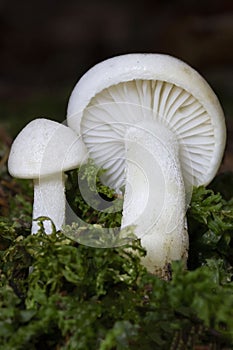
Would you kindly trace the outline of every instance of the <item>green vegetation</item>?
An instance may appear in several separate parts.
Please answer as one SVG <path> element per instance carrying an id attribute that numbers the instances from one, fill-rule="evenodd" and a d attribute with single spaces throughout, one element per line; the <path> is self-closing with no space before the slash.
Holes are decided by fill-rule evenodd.
<path id="1" fill-rule="evenodd" d="M 195 187 L 188 213 L 188 220 L 190 239 L 190 252 L 187 270 L 180 262 L 174 262 L 171 267 L 171 281 L 164 281 L 147 273 L 140 263 L 140 256 L 145 254 L 138 240 L 133 240 L 125 247 L 103 249 L 89 247 L 77 243 L 60 232 L 54 232 L 50 235 L 44 235 L 42 218 L 40 231 L 35 235 L 30 235 L 30 225 L 32 186 L 31 182 L 11 180 L 4 169 L 1 173 L 1 185 L 4 189 L 6 205 L 1 207 L 0 228 L 0 349 L 9 350 L 45 349 L 68 350 L 87 350 L 92 349 L 107 350 L 140 349 L 144 350 L 159 349 L 199 349 L 200 344 L 208 349 L 232 349 L 233 345 L 233 200 L 232 186 L 233 174 L 228 174 L 216 179 L 209 189 Z M 77 170 L 68 173 L 67 194 L 70 204 L 80 217 L 88 223 L 97 224 L 99 228 L 120 226 L 120 211 L 100 212 L 91 208 L 81 197 L 78 186 Z M 110 203 L 116 199 L 115 194 L 97 181 L 96 186 L 91 175 L 97 172 L 91 162 L 87 168 L 81 168 L 81 178 L 90 188 L 97 208 L 99 199 L 103 198 Z M 115 205 L 121 207 L 119 199 Z M 211 188 L 216 189 L 221 192 L 214 192 Z"/>

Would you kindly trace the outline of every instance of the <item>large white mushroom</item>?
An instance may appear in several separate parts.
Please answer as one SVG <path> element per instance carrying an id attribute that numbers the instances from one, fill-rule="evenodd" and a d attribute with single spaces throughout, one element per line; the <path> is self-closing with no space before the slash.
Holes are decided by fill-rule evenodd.
<path id="1" fill-rule="evenodd" d="M 204 79 L 191 67 L 178 59 L 163 54 L 130 54 L 112 58 L 98 64 L 88 71 L 76 85 L 69 100 L 67 117 L 68 125 L 81 135 L 90 155 L 106 172 L 103 178 L 104 183 L 118 191 L 125 185 L 122 226 L 136 225 L 135 232 L 148 252 L 142 262 L 150 272 L 166 277 L 169 264 L 172 260 L 187 259 L 188 239 L 185 216 L 187 204 L 193 186 L 207 185 L 215 175 L 222 159 L 226 137 L 224 116 L 217 97 Z"/>
<path id="2" fill-rule="evenodd" d="M 31 121 L 18 135 L 12 145 L 8 162 L 8 169 L 10 174 L 15 177 L 34 180 L 34 197 L 33 214 L 32 233 L 36 233 L 39 228 L 36 219 L 40 217 L 47 217 L 52 220 L 57 230 L 60 230 L 65 221 L 65 177 L 64 172 L 78 167 L 85 159 L 86 155 L 84 146 L 81 140 L 72 129 L 60 123 L 46 119 L 41 118 Z M 45 219 L 44 225 L 46 233 L 51 233 L 52 229 L 51 222 Z"/>

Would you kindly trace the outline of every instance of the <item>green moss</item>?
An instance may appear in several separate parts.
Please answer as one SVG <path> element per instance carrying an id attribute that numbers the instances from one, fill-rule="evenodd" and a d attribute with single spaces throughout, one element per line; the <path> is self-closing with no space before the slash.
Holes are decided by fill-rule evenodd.
<path id="1" fill-rule="evenodd" d="M 15 195 L 10 208 L 10 216 L 0 217 L 0 349 L 8 350 L 35 349 L 77 350 L 96 349 L 102 350 L 125 349 L 193 349 L 199 345 L 205 345 L 217 349 L 231 349 L 233 345 L 233 205 L 232 198 L 223 198 L 221 194 L 202 187 L 194 189 L 192 200 L 188 213 L 188 219 L 190 239 L 190 251 L 187 271 L 180 262 L 173 262 L 172 267 L 172 280 L 167 282 L 149 274 L 140 264 L 140 256 L 145 254 L 138 240 L 131 240 L 127 246 L 108 249 L 92 248 L 78 243 L 58 231 L 46 236 L 43 230 L 43 222 L 41 218 L 41 228 L 37 235 L 30 235 L 31 183 L 16 183 L 23 190 L 18 192 L 19 202 Z M 80 192 L 77 171 L 68 173 L 67 192 L 70 205 L 87 223 L 98 224 L 100 231 L 107 226 L 111 228 L 120 224 L 122 206 L 118 204 L 111 213 L 92 209 L 88 202 L 83 200 Z M 89 194 L 92 200 L 92 193 L 97 209 L 100 198 L 104 198 L 106 203 L 114 202 L 116 196 L 112 191 L 101 185 L 99 181 L 92 183 L 92 174 L 97 173 L 95 168 L 91 162 L 87 168 L 80 171 L 81 179 L 92 188 Z"/>

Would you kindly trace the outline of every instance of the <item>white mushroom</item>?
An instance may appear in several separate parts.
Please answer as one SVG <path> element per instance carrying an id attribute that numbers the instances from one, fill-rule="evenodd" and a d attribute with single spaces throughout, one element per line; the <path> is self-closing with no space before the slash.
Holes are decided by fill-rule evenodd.
<path id="1" fill-rule="evenodd" d="M 42 216 L 50 218 L 54 224 L 57 230 L 60 230 L 65 220 L 65 177 L 64 172 L 78 167 L 85 158 L 85 148 L 82 142 L 72 129 L 60 123 L 45 119 L 35 119 L 26 126 L 19 134 L 13 142 L 9 156 L 8 167 L 10 174 L 15 177 L 34 180 L 34 194 L 33 217 L 34 220 Z M 52 228 L 50 220 L 45 220 L 44 225 L 46 233 L 52 233 Z M 36 233 L 39 228 L 37 221 L 32 222 L 32 233 Z"/>
<path id="2" fill-rule="evenodd" d="M 68 125 L 80 134 L 90 154 L 97 164 L 107 170 L 103 178 L 104 183 L 118 191 L 125 185 L 122 228 L 135 223 L 135 232 L 148 252 L 143 262 L 149 271 L 165 278 L 170 261 L 187 258 L 188 240 L 185 217 L 188 199 L 193 185 L 207 185 L 215 175 L 220 164 L 224 150 L 226 134 L 224 116 L 217 97 L 204 79 L 193 69 L 182 61 L 167 55 L 155 54 L 130 54 L 109 59 L 96 65 L 83 76 L 74 88 L 68 104 Z"/>

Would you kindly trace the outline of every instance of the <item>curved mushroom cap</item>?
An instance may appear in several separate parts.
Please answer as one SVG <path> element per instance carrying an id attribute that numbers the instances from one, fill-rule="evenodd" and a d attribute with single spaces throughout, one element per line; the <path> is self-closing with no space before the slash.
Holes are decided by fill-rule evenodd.
<path id="1" fill-rule="evenodd" d="M 31 121 L 18 135 L 12 145 L 8 162 L 8 169 L 11 175 L 15 177 L 27 179 L 33 179 L 72 169 L 78 166 L 83 160 L 85 156 L 85 146 L 72 129 L 57 122 L 41 118 Z"/>
<path id="2" fill-rule="evenodd" d="M 67 120 L 69 126 L 79 133 L 81 128 L 82 138 L 89 151 L 89 156 L 94 159 L 97 164 L 107 170 L 105 174 L 105 183 L 111 187 L 118 189 L 123 185 L 125 180 L 124 171 L 125 166 L 124 161 L 125 153 L 124 138 L 128 127 L 149 118 L 163 124 L 174 132 L 180 144 L 180 159 L 184 180 L 196 186 L 209 183 L 215 175 L 220 164 L 225 146 L 226 135 L 224 115 L 222 109 L 216 96 L 208 84 L 195 70 L 185 63 L 171 56 L 159 54 L 129 54 L 109 59 L 98 64 L 88 71 L 80 80 L 75 87 L 69 99 Z"/>

